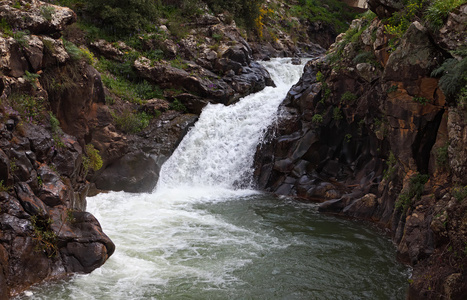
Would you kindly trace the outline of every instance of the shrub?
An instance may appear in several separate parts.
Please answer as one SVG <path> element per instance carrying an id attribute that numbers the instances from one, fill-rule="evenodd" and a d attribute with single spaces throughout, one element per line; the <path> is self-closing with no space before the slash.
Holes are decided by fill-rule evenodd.
<path id="1" fill-rule="evenodd" d="M 51 21 L 53 17 L 54 13 L 55 15 L 55 10 L 53 6 L 46 5 L 42 5 L 40 9 L 42 17 L 48 21 Z"/>
<path id="2" fill-rule="evenodd" d="M 394 174 L 396 170 L 396 163 L 397 161 L 393 152 L 390 152 L 390 153 L 387 160 L 386 161 L 387 168 L 383 173 L 383 178 L 386 179 L 391 179 L 391 178 Z"/>
<path id="3" fill-rule="evenodd" d="M 447 142 L 444 146 L 440 147 L 436 150 L 436 161 L 437 165 L 443 168 L 448 166 L 449 158 L 448 153 L 448 149 L 449 145 Z"/>
<path id="4" fill-rule="evenodd" d="M 22 118 L 31 123 L 38 123 L 42 118 L 42 113 L 44 110 L 44 104 L 42 98 L 36 98 L 30 95 L 24 94 L 12 94 L 9 99 L 10 104 L 14 110 L 18 111 Z"/>
<path id="5" fill-rule="evenodd" d="M 435 77 L 440 76 L 439 85 L 445 95 L 459 101 L 461 100 L 465 93 L 465 87 L 467 84 L 467 57 L 459 60 L 452 58 L 445 60 L 443 64 L 438 68 L 433 71 L 431 75 Z"/>
<path id="6" fill-rule="evenodd" d="M 95 149 L 94 145 L 90 144 L 89 144 L 85 146 L 85 151 L 86 155 L 83 158 L 83 165 L 86 172 L 86 174 L 89 169 L 96 171 L 102 168 L 103 164 L 102 158 L 101 157 L 99 153 L 99 150 Z"/>
<path id="7" fill-rule="evenodd" d="M 170 103 L 169 107 L 170 109 L 182 112 L 186 112 L 187 110 L 187 108 L 177 99 L 174 100 L 174 101 Z"/>
<path id="8" fill-rule="evenodd" d="M 456 187 L 452 189 L 452 193 L 454 197 L 458 201 L 460 202 L 467 198 L 467 186 L 463 186 L 465 187 Z"/>
<path id="9" fill-rule="evenodd" d="M 341 1 L 331 0 L 305 0 L 299 1 L 298 5 L 292 5 L 291 9 L 295 15 L 297 15 L 304 19 L 308 20 L 310 23 L 315 22 L 319 22 L 324 23 L 331 27 L 336 32 L 342 32 L 346 30 L 350 21 L 356 17 L 356 13 L 347 7 L 347 5 Z"/>
<path id="10" fill-rule="evenodd" d="M 79 49 L 81 58 L 87 63 L 91 65 L 95 65 L 97 63 L 97 59 L 96 59 L 91 51 L 87 48 L 83 46 L 82 45 Z"/>
<path id="11" fill-rule="evenodd" d="M 129 133 L 135 134 L 141 131 L 148 126 L 152 118 L 151 115 L 144 112 L 133 112 L 128 110 L 119 115 L 113 114 L 114 119 L 117 127 L 124 132 Z"/>
<path id="12" fill-rule="evenodd" d="M 354 102 L 357 98 L 357 96 L 353 93 L 349 91 L 346 91 L 341 97 L 341 102 L 346 103 L 350 103 Z"/>
<path id="13" fill-rule="evenodd" d="M 323 117 L 319 114 L 315 114 L 314 116 L 313 114 L 312 121 L 312 122 L 318 124 L 323 122 Z"/>
<path id="14" fill-rule="evenodd" d="M 424 97 L 420 96 L 418 97 L 414 97 L 411 99 L 415 102 L 419 103 L 423 105 L 426 105 L 429 101 L 430 103 L 430 100 Z"/>
<path id="15" fill-rule="evenodd" d="M 251 29 L 255 28 L 255 21 L 259 17 L 260 13 L 260 9 L 261 5 L 266 1 L 263 0 L 205 0 L 206 3 L 211 10 L 215 13 L 221 13 L 227 11 L 231 14 L 233 14 L 236 21 L 246 27 Z"/>
<path id="16" fill-rule="evenodd" d="M 61 133 L 60 123 L 59 121 L 52 112 L 49 112 L 49 120 L 51 127 L 52 132 L 55 133 Z"/>
<path id="17" fill-rule="evenodd" d="M 389 94 L 394 92 L 398 90 L 398 86 L 397 85 L 393 85 L 389 87 L 386 91 L 387 94 Z"/>
<path id="18" fill-rule="evenodd" d="M 0 192 L 8 192 L 10 188 L 10 187 L 4 185 L 4 180 L 0 180 Z"/>
<path id="19" fill-rule="evenodd" d="M 57 236 L 53 230 L 52 231 L 51 225 L 53 222 L 51 218 L 41 216 L 37 215 L 32 215 L 30 221 L 34 232 L 33 233 L 34 239 L 37 243 L 36 248 L 35 246 L 35 251 L 43 251 L 50 257 L 55 257 L 58 253 L 58 247 L 57 245 L 58 241 Z"/>
<path id="20" fill-rule="evenodd" d="M 40 76 L 41 75 L 34 73 L 30 73 L 27 69 L 24 76 L 22 77 L 32 85 L 35 85 L 37 81 Z"/>
<path id="21" fill-rule="evenodd" d="M 319 82 L 323 82 L 324 80 L 324 76 L 321 71 L 318 71 L 316 75 L 316 80 Z"/>
<path id="22" fill-rule="evenodd" d="M 415 197 L 416 201 L 420 200 L 421 196 L 423 192 L 425 183 L 428 182 L 429 175 L 425 174 L 417 174 L 410 179 L 409 188 L 405 193 L 400 194 L 398 199 L 395 204 L 395 208 L 401 208 L 405 212 L 411 204 Z"/>
<path id="23" fill-rule="evenodd" d="M 175 68 L 182 69 L 186 69 L 188 68 L 188 64 L 181 58 L 180 57 L 176 57 L 174 60 L 170 61 L 171 66 Z"/>
<path id="24" fill-rule="evenodd" d="M 4 32 L 6 35 L 11 36 L 13 35 L 13 32 L 11 27 L 7 21 L 6 19 L 2 18 L 0 20 L 0 31 Z"/>
<path id="25" fill-rule="evenodd" d="M 159 1 L 145 0 L 83 0 L 84 5 L 84 11 L 91 16 L 93 21 L 106 32 L 117 37 L 122 37 L 142 30 L 157 19 L 158 13 L 158 5 Z"/>
<path id="26" fill-rule="evenodd" d="M 343 117 L 341 109 L 339 107 L 335 107 L 333 110 L 333 119 L 337 121 L 341 120 Z"/>
<path id="27" fill-rule="evenodd" d="M 29 31 L 27 30 L 21 31 L 23 30 L 13 30 L 12 32 L 12 36 L 19 45 L 24 48 L 28 47 L 28 41 L 26 38 L 27 35 L 29 35 Z"/>
<path id="28" fill-rule="evenodd" d="M 439 30 L 443 25 L 446 18 L 448 17 L 449 13 L 459 6 L 467 2 L 467 0 L 434 0 L 431 4 L 427 9 L 425 13 L 425 18 L 428 22 L 429 26 L 435 30 Z"/>

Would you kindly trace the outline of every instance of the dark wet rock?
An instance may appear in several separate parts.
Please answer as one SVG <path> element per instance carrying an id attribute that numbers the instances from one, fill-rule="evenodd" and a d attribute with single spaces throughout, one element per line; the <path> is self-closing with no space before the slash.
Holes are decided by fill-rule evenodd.
<path id="1" fill-rule="evenodd" d="M 106 190 L 134 192 L 149 192 L 153 190 L 157 181 L 162 162 L 158 162 L 156 157 L 152 157 L 141 152 L 127 154 L 112 164 L 109 165 L 98 177 L 95 182 L 97 189 Z"/>
<path id="2" fill-rule="evenodd" d="M 19 183 L 15 186 L 15 190 L 18 197 L 22 206 L 27 213 L 31 215 L 43 215 L 48 211 L 45 205 L 38 197 L 34 195 L 34 193 L 27 183 Z"/>
<path id="3" fill-rule="evenodd" d="M 63 205 L 67 199 L 67 195 L 68 191 L 65 185 L 61 180 L 59 175 L 53 171 L 46 165 L 43 165 L 38 168 L 37 173 L 41 180 L 41 184 L 40 188 L 39 197 L 43 203 L 51 207 L 58 205 Z"/>
<path id="4" fill-rule="evenodd" d="M 168 111 L 163 114 L 149 126 L 139 135 L 129 137 L 125 143 L 126 147 L 115 154 L 109 162 L 101 170 L 94 174 L 92 179 L 95 183 L 97 189 L 102 190 L 111 190 L 133 192 L 151 192 L 154 188 L 159 177 L 159 172 L 162 165 L 172 153 L 188 130 L 194 123 L 197 119 L 197 115 L 183 114 L 172 111 Z M 95 137 L 101 139 L 93 142 L 100 147 L 108 148 L 108 145 L 101 144 L 102 140 L 99 136 L 95 135 Z"/>
<path id="5" fill-rule="evenodd" d="M 7 184 L 9 177 L 9 170 L 10 162 L 8 157 L 3 150 L 0 149 L 0 182 L 4 183 L 2 184 Z"/>
<path id="6" fill-rule="evenodd" d="M 53 158 L 52 160 L 59 174 L 78 180 L 80 175 L 79 173 L 82 166 L 82 156 L 83 152 L 81 147 L 78 142 L 74 137 L 67 135 L 62 135 L 62 141 L 66 147 L 60 147 L 51 149 Z"/>
<path id="7" fill-rule="evenodd" d="M 393 13 L 403 8 L 404 6 L 401 0 L 368 0 L 368 5 L 371 11 L 375 12 L 381 20 L 382 19 L 391 17 Z"/>
<path id="8" fill-rule="evenodd" d="M 348 43 L 340 54 L 339 61 L 330 66 L 324 59 L 308 63 L 300 80 L 290 91 L 280 107 L 278 121 L 268 132 L 266 142 L 258 147 L 255 160 L 255 174 L 259 187 L 278 194 L 283 194 L 320 203 L 318 211 L 373 221 L 390 231 L 400 259 L 414 267 L 413 281 L 410 286 L 408 299 L 438 299 L 442 297 L 462 300 L 467 294 L 467 272 L 458 266 L 466 264 L 466 257 L 453 254 L 465 250 L 467 226 L 465 215 L 467 204 L 458 187 L 467 185 L 465 174 L 467 169 L 464 108 L 446 98 L 438 85 L 438 78 L 431 78 L 431 73 L 450 55 L 445 51 L 465 44 L 462 29 L 444 37 L 438 32 L 431 32 L 417 22 L 412 23 L 395 50 L 391 52 L 382 22 L 376 19 L 368 23 L 363 20 L 352 22 L 352 28 L 364 29 L 357 43 Z M 369 1 L 379 16 L 388 16 L 402 5 L 401 1 L 376 1 Z M 452 11 L 446 28 L 462 28 L 465 6 Z M 354 61 L 360 46 L 375 55 L 376 63 Z M 318 70 L 323 74 L 318 82 L 316 77 Z M 337 50 L 335 43 L 330 50 L 331 54 Z M 343 34 L 336 39 L 344 41 Z M 456 193 L 458 200 L 451 193 Z"/>
<path id="9" fill-rule="evenodd" d="M 27 126 L 25 134 L 30 141 L 31 149 L 35 155 L 36 159 L 41 162 L 45 162 L 48 158 L 50 149 L 53 147 L 54 143 L 53 137 L 52 137 L 51 133 L 42 126 L 32 124 L 29 126 Z"/>

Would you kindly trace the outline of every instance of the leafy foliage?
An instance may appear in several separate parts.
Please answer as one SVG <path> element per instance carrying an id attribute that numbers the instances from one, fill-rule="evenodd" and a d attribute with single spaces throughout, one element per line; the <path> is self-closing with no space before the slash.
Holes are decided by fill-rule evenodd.
<path id="1" fill-rule="evenodd" d="M 30 95 L 24 94 L 12 94 L 9 99 L 10 104 L 14 110 L 18 111 L 23 119 L 31 123 L 38 123 L 43 117 L 42 113 L 45 109 L 45 105 L 42 98 L 36 98 Z"/>
<path id="2" fill-rule="evenodd" d="M 81 0 L 84 4 L 84 11 L 92 17 L 92 21 L 110 34 L 117 36 L 122 36 L 142 30 L 156 20 L 158 13 L 158 1 L 146 0 Z"/>
<path id="3" fill-rule="evenodd" d="M 454 197 L 455 197 L 458 202 L 462 201 L 467 198 L 467 186 L 463 186 L 465 187 L 456 187 L 452 189 L 452 193 Z"/>
<path id="4" fill-rule="evenodd" d="M 99 150 L 95 149 L 94 145 L 90 144 L 89 144 L 85 146 L 85 150 L 86 154 L 83 158 L 83 164 L 86 174 L 89 169 L 96 171 L 102 168 L 103 164 L 102 158 L 101 157 L 99 153 Z"/>
<path id="5" fill-rule="evenodd" d="M 356 17 L 356 13 L 349 9 L 346 4 L 341 1 L 333 0 L 300 0 L 298 4 L 291 7 L 296 15 L 301 16 L 311 22 L 319 21 L 329 25 L 337 32 L 343 32 L 347 28 L 350 21 Z"/>
<path id="6" fill-rule="evenodd" d="M 395 208 L 402 208 L 404 213 L 412 203 L 413 199 L 420 200 L 421 196 L 423 192 L 425 183 L 428 182 L 429 175 L 425 174 L 417 174 L 410 179 L 409 187 L 408 191 L 405 192 L 399 195 L 399 197 L 395 204 Z"/>
<path id="7" fill-rule="evenodd" d="M 52 219 L 37 215 L 33 215 L 30 220 L 34 233 L 33 232 L 34 238 L 37 242 L 37 246 L 35 248 L 36 251 L 43 251 L 50 257 L 55 257 L 58 253 L 58 245 L 57 247 L 58 239 L 56 233 L 52 230 L 51 226 L 52 222 Z"/>
<path id="8" fill-rule="evenodd" d="M 341 97 L 341 102 L 344 103 L 350 103 L 354 102 L 357 98 L 357 96 L 353 93 L 349 91 L 346 91 Z"/>
<path id="9" fill-rule="evenodd" d="M 130 133 L 135 134 L 141 131 L 148 126 L 152 118 L 151 115 L 144 112 L 134 112 L 127 110 L 120 115 L 113 114 L 114 119 L 118 128 L 126 133 Z"/>
<path id="10" fill-rule="evenodd" d="M 314 114 L 316 115 L 313 115 L 312 120 L 312 122 L 318 124 L 323 122 L 323 118 L 322 115 L 318 114 Z"/>
<path id="11" fill-rule="evenodd" d="M 467 84 L 467 57 L 461 60 L 458 60 L 454 58 L 447 59 L 440 67 L 433 71 L 431 75 L 435 77 L 440 76 L 439 85 L 443 92 L 446 96 L 451 97 L 459 101 L 464 94 L 464 90 Z"/>
<path id="12" fill-rule="evenodd" d="M 423 105 L 425 105 L 430 102 L 430 100 L 424 97 L 420 96 L 416 97 L 412 97 L 414 98 L 412 100 Z"/>
<path id="13" fill-rule="evenodd" d="M 255 27 L 255 22 L 260 15 L 260 9 L 261 5 L 266 1 L 262 0 L 207 0 L 203 2 L 205 2 L 214 13 L 228 12 L 233 15 L 237 22 L 241 24 L 250 29 Z"/>
<path id="14" fill-rule="evenodd" d="M 396 165 L 397 161 L 395 156 L 392 151 L 390 153 L 387 160 L 386 159 L 387 168 L 384 172 L 383 174 L 383 178 L 386 179 L 391 179 L 391 178 L 394 174 L 396 170 Z"/>
<path id="15" fill-rule="evenodd" d="M 425 18 L 428 22 L 428 23 L 433 29 L 438 30 L 441 28 L 449 14 L 452 11 L 457 7 L 467 2 L 467 0 L 435 0 L 427 9 L 425 13 Z"/>
<path id="16" fill-rule="evenodd" d="M 341 120 L 342 118 L 343 120 L 343 117 L 341 109 L 339 107 L 335 107 L 333 110 L 333 119 L 337 121 Z"/>
<path id="17" fill-rule="evenodd" d="M 174 100 L 174 101 L 170 103 L 169 107 L 170 109 L 182 112 L 186 112 L 187 110 L 187 108 L 177 99 Z"/>
<path id="18" fill-rule="evenodd" d="M 448 152 L 449 144 L 450 143 L 446 143 L 446 144 L 436 150 L 436 161 L 437 165 L 443 168 L 448 166 L 449 158 Z"/>

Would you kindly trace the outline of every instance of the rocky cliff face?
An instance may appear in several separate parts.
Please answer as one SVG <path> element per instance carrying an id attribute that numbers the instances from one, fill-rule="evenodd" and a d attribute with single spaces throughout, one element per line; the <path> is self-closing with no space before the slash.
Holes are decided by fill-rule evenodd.
<path id="1" fill-rule="evenodd" d="M 160 167 L 172 152 L 207 103 L 233 103 L 243 96 L 274 84 L 266 70 L 252 59 L 255 53 L 263 58 L 272 56 L 317 54 L 325 51 L 320 46 L 310 43 L 306 44 L 307 51 L 295 46 L 289 36 L 284 35 L 267 51 L 252 49 L 235 24 L 224 15 L 202 14 L 182 25 L 191 30 L 182 38 L 176 35 L 174 26 L 168 29 L 162 20 L 157 30 L 141 37 L 136 50 L 121 41 L 113 43 L 99 39 L 88 42 L 83 36 L 83 32 L 71 25 L 77 20 L 77 15 L 70 9 L 35 0 L 3 1 L 0 5 L 0 101 L 0 150 L 0 298 L 7 298 L 35 283 L 60 277 L 77 272 L 89 272 L 102 265 L 114 251 L 115 246 L 103 232 L 97 220 L 85 211 L 86 205 L 85 196 L 102 190 L 124 190 L 130 192 L 150 192 L 156 184 Z M 123 96 L 111 88 L 119 79 L 102 64 L 121 67 L 152 88 L 158 86 L 164 91 L 163 98 L 141 99 Z M 150 116 L 150 121 L 135 134 L 124 128 L 130 120 L 122 117 L 139 115 Z M 154 59 L 150 54 L 163 52 L 163 58 Z M 103 85 L 104 78 L 111 82 Z"/>
<path id="2" fill-rule="evenodd" d="M 320 211 L 374 221 L 388 229 L 392 234 L 401 260 L 414 266 L 414 275 L 410 283 L 409 299 L 464 299 L 467 294 L 467 275 L 465 268 L 467 261 L 467 204 L 465 168 L 465 105 L 454 96 L 443 93 L 439 79 L 430 75 L 458 52 L 454 51 L 467 45 L 465 21 L 467 14 L 467 5 L 452 11 L 441 30 L 430 30 L 417 21 L 413 22 L 395 46 L 393 36 L 388 35 L 381 20 L 372 16 L 354 21 L 347 33 L 339 36 L 326 57 L 308 63 L 302 78 L 291 90 L 282 105 L 277 125 L 269 131 L 269 140 L 258 148 L 256 163 L 256 174 L 260 188 L 284 195 L 290 195 L 303 199 L 320 202 Z M 400 8 L 400 1 L 370 1 L 370 6 L 382 19 Z M 461 65 L 461 56 L 455 61 Z"/>
<path id="3" fill-rule="evenodd" d="M 111 240 L 104 234 L 97 220 L 90 214 L 84 211 L 86 205 L 85 198 L 88 188 L 85 178 L 87 170 L 82 161 L 88 158 L 83 149 L 88 126 L 89 113 L 102 97 L 102 83 L 96 70 L 83 61 L 72 59 L 59 38 L 61 30 L 76 19 L 74 12 L 69 9 L 51 5 L 45 6 L 41 1 L 31 0 L 27 1 L 3 1 L 0 5 L 0 15 L 2 22 L 2 30 L 0 36 L 0 66 L 1 70 L 0 91 L 0 250 L 0 298 L 6 299 L 31 285 L 41 281 L 60 277 L 77 272 L 87 273 L 102 265 L 114 251 L 115 247 Z M 69 86 L 59 80 L 70 79 Z"/>

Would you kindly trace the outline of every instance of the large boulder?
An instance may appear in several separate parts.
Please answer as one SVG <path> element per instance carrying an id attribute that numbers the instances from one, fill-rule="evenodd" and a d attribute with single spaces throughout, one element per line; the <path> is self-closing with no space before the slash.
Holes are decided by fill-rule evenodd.
<path id="1" fill-rule="evenodd" d="M 438 44 L 445 49 L 450 50 L 455 50 L 462 46 L 466 44 L 467 40 L 467 4 L 466 4 L 459 7 L 459 9 L 455 10 L 449 14 L 447 21 L 439 31 L 435 33 L 435 39 Z"/>
<path id="2" fill-rule="evenodd" d="M 377 14 L 380 19 L 383 19 L 391 17 L 393 13 L 403 8 L 404 6 L 403 1 L 401 0 L 368 0 L 368 5 L 369 9 Z"/>
<path id="3" fill-rule="evenodd" d="M 4 0 L 0 6 L 0 17 L 7 20 L 8 23 L 11 24 L 12 28 L 18 28 L 22 30 L 27 30 L 31 33 L 36 35 L 41 34 L 57 35 L 60 36 L 60 32 L 68 25 L 76 21 L 76 14 L 70 9 L 66 7 L 62 7 L 36 0 L 24 0 L 22 1 Z M 13 5 L 15 3 L 19 3 L 20 7 L 19 8 Z"/>
<path id="4" fill-rule="evenodd" d="M 139 150 L 138 152 L 129 153 L 107 166 L 104 171 L 100 173 L 95 182 L 97 188 L 103 190 L 123 191 L 132 192 L 149 192 L 153 190 L 157 182 L 158 176 L 162 162 L 158 162 L 156 157 L 152 157 Z"/>
<path id="5" fill-rule="evenodd" d="M 190 127 L 194 124 L 197 119 L 197 115 L 185 114 L 172 111 L 168 111 L 163 114 L 146 128 L 139 135 L 129 136 L 126 142 L 127 147 L 121 151 L 118 155 L 107 156 L 109 162 L 99 171 L 94 174 L 92 179 L 95 183 L 96 188 L 100 190 L 108 190 L 132 192 L 151 192 L 157 183 L 161 166 L 168 159 Z M 102 135 L 93 135 L 93 143 L 102 149 L 104 154 L 110 150 L 109 146 L 104 143 L 106 136 L 104 132 Z"/>
<path id="6" fill-rule="evenodd" d="M 443 57 L 436 45 L 432 42 L 427 30 L 422 24 L 415 20 L 410 26 L 400 42 L 400 45 L 390 56 L 384 71 L 383 79 L 387 81 L 398 81 L 402 78 L 406 81 L 413 81 L 423 77 L 429 77 L 434 68 L 438 67 L 443 58 Z"/>

